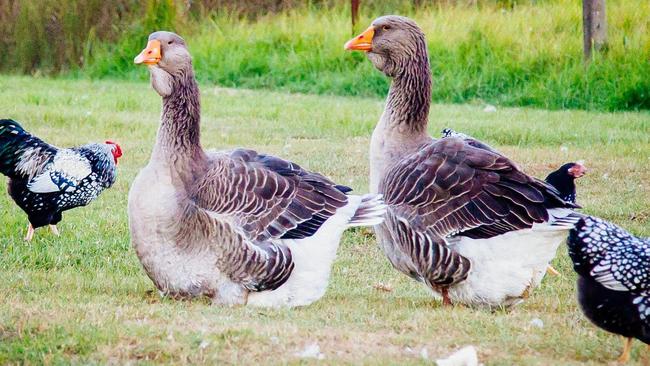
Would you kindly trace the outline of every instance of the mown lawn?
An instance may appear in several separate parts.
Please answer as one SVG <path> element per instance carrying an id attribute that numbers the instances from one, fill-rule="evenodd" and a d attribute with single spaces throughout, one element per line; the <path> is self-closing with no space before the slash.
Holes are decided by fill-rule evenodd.
<path id="1" fill-rule="evenodd" d="M 22 242 L 27 224 L 25 215 L 2 193 L 0 198 L 0 364 L 123 364 L 129 362 L 181 364 L 192 363 L 347 363 L 424 364 L 470 343 L 478 348 L 481 361 L 491 365 L 601 364 L 617 358 L 621 340 L 590 325 L 577 309 L 574 294 L 574 278 L 564 246 L 559 251 L 555 264 L 562 276 L 548 277 L 527 303 L 510 311 L 490 311 L 457 307 L 449 310 L 431 299 L 425 288 L 393 270 L 375 245 L 374 237 L 365 229 L 346 233 L 326 296 L 311 307 L 289 310 L 213 307 L 206 301 L 178 302 L 160 298 L 138 262 L 129 242 L 126 207 L 129 184 L 148 159 L 158 123 L 160 100 L 147 83 L 70 81 L 0 76 L 0 116 L 18 119 L 32 133 L 62 147 L 110 138 L 121 143 L 124 152 L 117 184 L 88 207 L 68 212 L 59 227 L 63 235 L 57 238 L 42 228 L 31 243 Z M 584 158 L 590 171 L 579 183 L 579 201 L 587 212 L 617 222 L 637 234 L 650 236 L 650 113 L 625 113 L 553 112 L 529 109 L 502 109 L 490 114 L 477 105 L 433 105 L 430 131 L 435 134 L 444 127 L 452 127 L 488 141 L 518 162 L 528 173 L 542 177 L 561 163 Z M 203 87 L 203 145 L 208 148 L 250 147 L 286 157 L 363 192 L 367 191 L 367 150 L 371 131 L 382 110 L 382 100 L 373 99 L 313 96 Z M 316 341 L 326 359 L 320 361 L 299 359 L 295 354 Z M 638 360 L 645 349 L 636 342 L 632 359 Z M 391 292 L 374 289 L 380 283 L 391 285 Z M 542 329 L 530 324 L 536 317 L 545 323 Z M 1 177 L 0 186 L 4 191 L 7 179 Z M 421 356 L 425 347 L 429 361 Z"/>

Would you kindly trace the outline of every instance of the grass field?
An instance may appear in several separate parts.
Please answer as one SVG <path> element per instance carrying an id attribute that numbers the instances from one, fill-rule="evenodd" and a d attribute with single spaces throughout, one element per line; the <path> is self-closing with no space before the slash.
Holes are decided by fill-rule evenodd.
<path id="1" fill-rule="evenodd" d="M 121 143 L 124 151 L 117 184 L 90 206 L 68 212 L 59 226 L 62 236 L 57 238 L 41 228 L 32 243 L 23 242 L 27 222 L 24 214 L 2 193 L 0 198 L 0 364 L 124 364 L 129 362 L 178 364 L 253 363 L 291 364 L 305 361 L 293 355 L 315 341 L 326 358 L 320 363 L 389 364 L 428 364 L 421 354 L 424 347 L 431 359 L 443 356 L 468 343 L 478 347 L 480 360 L 489 365 L 598 365 L 617 358 L 621 340 L 590 325 L 576 308 L 573 273 L 564 247 L 560 248 L 554 265 L 563 275 L 548 278 L 525 304 L 510 311 L 491 311 L 461 307 L 443 308 L 429 296 L 425 288 L 393 270 L 377 247 L 373 236 L 363 229 L 346 233 L 326 296 L 311 307 L 289 310 L 214 307 L 204 300 L 180 302 L 160 298 L 141 267 L 129 242 L 126 205 L 130 182 L 149 157 L 158 122 L 160 99 L 145 82 L 67 81 L 21 77 L 0 77 L 0 115 L 17 119 L 30 131 L 56 145 L 67 146 L 110 138 Z M 444 127 L 452 127 L 486 140 L 517 161 L 529 173 L 541 177 L 565 161 L 585 159 L 589 174 L 579 181 L 579 199 L 586 212 L 612 220 L 641 235 L 650 236 L 650 113 L 626 113 L 554 112 L 526 109 L 500 109 L 494 113 L 484 113 L 482 104 L 468 105 L 433 105 L 430 131 L 435 134 Z M 383 108 L 381 99 L 301 95 L 204 87 L 203 92 L 203 145 L 208 148 L 251 147 L 288 158 L 363 192 L 367 190 L 367 148 L 371 131 Z M 394 289 L 388 293 L 373 288 L 378 283 L 388 284 Z M 636 342 L 633 357 L 637 361 L 644 349 Z M 534 317 L 543 320 L 543 329 L 530 325 Z M 0 189 L 4 190 L 7 180 L 0 176 Z"/>

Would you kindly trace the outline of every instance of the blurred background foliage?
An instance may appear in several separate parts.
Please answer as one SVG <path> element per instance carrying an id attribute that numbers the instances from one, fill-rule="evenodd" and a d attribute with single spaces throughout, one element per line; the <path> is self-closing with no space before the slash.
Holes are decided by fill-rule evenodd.
<path id="1" fill-rule="evenodd" d="M 269 88 L 300 92 L 384 97 L 390 83 L 367 62 L 362 54 L 343 52 L 342 45 L 351 35 L 349 0 L 260 0 L 238 1 L 210 0 L 22 0 L 0 0 L 0 71 L 6 73 L 24 73 L 50 76 L 132 79 L 145 79 L 148 74 L 132 65 L 133 57 L 143 48 L 150 32 L 162 29 L 176 31 L 188 41 L 199 80 L 230 87 Z M 557 109 L 566 108 L 613 110 L 650 109 L 650 0 L 608 0 L 607 5 L 609 28 L 609 46 L 586 65 L 582 58 L 581 3 L 576 0 L 397 0 L 375 1 L 361 0 L 361 18 L 355 31 L 362 31 L 376 16 L 393 13 L 414 17 L 427 34 L 435 85 L 433 100 L 458 103 L 473 101 Z"/>

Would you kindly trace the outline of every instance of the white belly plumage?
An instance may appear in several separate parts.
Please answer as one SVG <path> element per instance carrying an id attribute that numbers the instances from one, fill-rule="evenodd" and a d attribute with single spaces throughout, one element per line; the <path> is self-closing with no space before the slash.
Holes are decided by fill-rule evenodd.
<path id="1" fill-rule="evenodd" d="M 475 239 L 459 236 L 446 239 L 449 247 L 471 261 L 472 266 L 467 279 L 449 287 L 448 294 L 452 302 L 475 306 L 485 306 L 492 307 L 516 305 L 525 299 L 533 289 L 539 286 L 546 273 L 546 269 L 555 256 L 558 248 L 565 241 L 572 224 L 553 224 L 556 218 L 564 218 L 574 212 L 567 209 L 551 209 L 551 222 L 535 224 L 532 228 L 510 232 L 487 239 Z M 392 264 L 400 271 L 418 280 L 421 269 L 416 268 L 409 256 L 394 243 L 388 231 L 381 226 L 375 228 L 381 245 Z M 434 297 L 440 297 L 439 293 L 433 290 Z"/>
<path id="2" fill-rule="evenodd" d="M 220 272 L 216 266 L 217 256 L 211 248 L 217 244 L 196 242 L 188 243 L 179 242 L 175 236 L 177 219 L 181 215 L 178 203 L 178 193 L 171 183 L 169 177 L 163 174 L 156 174 L 156 170 L 146 167 L 133 183 L 129 197 L 129 211 L 131 238 L 132 244 L 146 272 L 161 293 L 174 297 L 191 297 L 204 295 L 210 297 L 215 301 L 230 303 L 243 303 L 245 299 L 245 292 L 242 286 L 234 283 Z M 140 179 L 146 175 L 147 179 Z"/>
<path id="3" fill-rule="evenodd" d="M 295 265 L 293 272 L 286 282 L 276 290 L 249 293 L 248 304 L 255 306 L 274 307 L 288 306 L 289 307 L 309 305 L 323 296 L 328 284 L 332 265 L 335 259 L 341 237 L 360 204 L 362 197 L 351 195 L 348 199 L 348 204 L 340 209 L 321 226 L 315 234 L 307 238 L 295 240 L 280 240 L 281 244 L 286 245 L 290 248 Z"/>

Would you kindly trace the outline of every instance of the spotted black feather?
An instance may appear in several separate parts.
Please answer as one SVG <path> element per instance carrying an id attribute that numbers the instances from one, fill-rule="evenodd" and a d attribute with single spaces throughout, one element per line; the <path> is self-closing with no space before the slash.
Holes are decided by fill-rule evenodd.
<path id="1" fill-rule="evenodd" d="M 602 219 L 587 216 L 580 220 L 576 226 L 570 233 L 568 241 L 568 249 L 575 270 L 578 274 L 578 300 L 585 316 L 598 326 L 610 332 L 630 338 L 636 338 L 650 345 L 650 238 L 639 238 L 619 227 Z"/>

